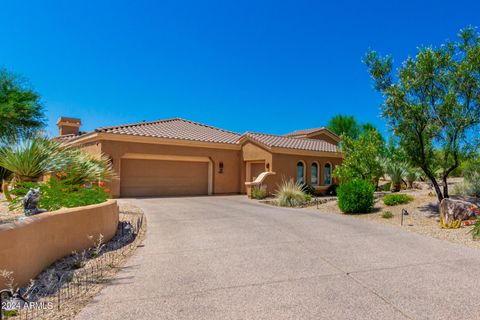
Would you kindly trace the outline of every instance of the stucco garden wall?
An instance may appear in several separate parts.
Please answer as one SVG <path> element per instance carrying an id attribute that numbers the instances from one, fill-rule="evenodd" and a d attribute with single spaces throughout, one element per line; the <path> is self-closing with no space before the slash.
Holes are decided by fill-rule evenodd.
<path id="1" fill-rule="evenodd" d="M 102 233 L 104 241 L 108 241 L 115 235 L 119 219 L 119 210 L 116 200 L 109 200 L 104 203 L 82 207 L 65 209 L 33 216 L 21 221 L 0 226 L 0 270 L 12 271 L 16 286 L 26 285 L 30 279 L 34 278 L 44 269 L 57 260 L 72 253 L 72 251 L 80 251 L 94 245 Z M 0 289 L 6 288 L 5 280 L 0 278 Z"/>

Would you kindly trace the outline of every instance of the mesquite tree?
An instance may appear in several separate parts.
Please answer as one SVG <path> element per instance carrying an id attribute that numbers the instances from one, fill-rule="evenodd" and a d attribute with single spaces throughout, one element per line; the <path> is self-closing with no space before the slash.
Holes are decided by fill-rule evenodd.
<path id="1" fill-rule="evenodd" d="M 44 126 L 44 118 L 43 107 L 40 100 L 40 96 L 27 85 L 26 81 L 13 74 L 8 72 L 4 69 L 0 69 L 0 144 L 10 144 L 12 141 L 20 139 L 31 133 L 36 131 Z"/>
<path id="2" fill-rule="evenodd" d="M 409 57 L 397 70 L 393 75 L 393 62 L 390 56 L 381 57 L 374 51 L 367 53 L 364 61 L 374 81 L 375 89 L 382 93 L 384 97 L 382 108 L 383 115 L 404 149 L 411 163 L 420 168 L 433 184 L 439 201 L 449 196 L 447 181 L 449 174 L 459 166 L 461 150 L 473 142 L 480 120 L 480 35 L 473 27 L 460 31 L 458 41 L 450 41 L 437 48 L 431 47 L 420 48 L 414 58 Z M 442 148 L 442 153 L 440 178 L 443 182 L 443 193 L 437 180 L 434 168 L 434 148 Z"/>

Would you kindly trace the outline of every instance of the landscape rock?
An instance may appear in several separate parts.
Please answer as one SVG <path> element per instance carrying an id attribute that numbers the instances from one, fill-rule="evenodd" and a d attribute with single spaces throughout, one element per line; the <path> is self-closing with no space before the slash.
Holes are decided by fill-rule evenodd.
<path id="1" fill-rule="evenodd" d="M 440 212 L 440 216 L 443 221 L 446 225 L 454 221 L 461 220 L 468 220 L 476 216 L 478 212 L 477 210 L 478 208 L 473 204 L 469 202 L 461 200 L 456 200 L 448 198 L 444 198 L 441 202 L 439 206 Z"/>
<path id="2" fill-rule="evenodd" d="M 414 188 L 420 190 L 427 190 L 432 189 L 432 185 L 430 183 L 421 181 L 416 181 L 412 183 L 413 187 Z"/>

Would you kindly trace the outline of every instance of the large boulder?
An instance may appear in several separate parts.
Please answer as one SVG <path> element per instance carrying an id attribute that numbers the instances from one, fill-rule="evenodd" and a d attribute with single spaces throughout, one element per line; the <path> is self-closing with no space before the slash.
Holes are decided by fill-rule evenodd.
<path id="1" fill-rule="evenodd" d="M 448 198 L 444 198 L 441 202 L 439 206 L 440 212 L 440 216 L 444 224 L 445 225 L 449 225 L 451 222 L 461 220 L 468 220 L 476 216 L 477 212 L 477 207 L 473 204 L 469 202 L 460 200 L 456 200 Z"/>

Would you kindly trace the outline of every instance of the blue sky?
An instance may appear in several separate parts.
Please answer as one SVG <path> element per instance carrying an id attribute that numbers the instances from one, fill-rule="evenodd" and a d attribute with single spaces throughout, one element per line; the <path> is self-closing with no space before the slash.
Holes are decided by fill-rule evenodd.
<path id="1" fill-rule="evenodd" d="M 175 117 L 181 117 L 239 132 L 252 131 L 284 133 L 297 129 L 322 126 L 336 113 L 351 114 L 363 122 L 370 121 L 385 131 L 385 124 L 379 116 L 380 95 L 374 91 L 367 71 L 361 60 L 368 48 L 393 55 L 397 63 L 414 54 L 418 45 L 438 45 L 447 39 L 454 39 L 459 29 L 469 25 L 480 26 L 480 1 L 253 1 L 53 1 L 1 1 L 0 9 L 0 66 L 28 78 L 34 88 L 42 95 L 51 135 L 56 133 L 55 122 L 59 116 L 80 117 L 83 122 L 83 131 L 102 126 Z"/>

